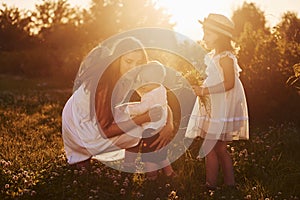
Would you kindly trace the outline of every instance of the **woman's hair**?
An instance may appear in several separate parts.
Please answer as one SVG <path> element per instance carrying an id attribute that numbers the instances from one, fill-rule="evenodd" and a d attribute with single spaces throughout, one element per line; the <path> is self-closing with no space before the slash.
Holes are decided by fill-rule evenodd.
<path id="1" fill-rule="evenodd" d="M 120 60 L 122 56 L 128 53 L 139 51 L 143 52 L 144 62 L 143 64 L 147 63 L 148 59 L 148 56 L 142 43 L 137 39 L 133 37 L 126 37 L 117 41 L 112 48 L 110 57 L 112 61 L 102 75 L 98 83 L 98 86 L 96 91 L 95 100 L 95 108 L 98 120 L 103 128 L 110 125 L 113 121 L 113 115 L 111 111 L 111 103 L 112 93 L 116 83 L 121 76 L 120 71 Z"/>
<path id="2" fill-rule="evenodd" d="M 134 37 L 126 37 L 117 41 L 112 48 L 112 56 L 113 58 L 117 58 L 123 55 L 133 51 L 142 51 L 144 56 L 145 62 L 149 59 L 148 58 L 147 54 L 143 45 L 139 40 Z"/>

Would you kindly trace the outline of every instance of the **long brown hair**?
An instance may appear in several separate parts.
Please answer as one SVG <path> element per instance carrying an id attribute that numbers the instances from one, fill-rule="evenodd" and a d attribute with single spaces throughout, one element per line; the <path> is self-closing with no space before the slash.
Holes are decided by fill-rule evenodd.
<path id="1" fill-rule="evenodd" d="M 113 116 L 111 109 L 111 103 L 112 93 L 116 83 L 119 79 L 121 75 L 120 72 L 120 60 L 123 55 L 131 52 L 138 51 L 143 51 L 144 61 L 146 64 L 148 60 L 148 55 L 140 41 L 135 38 L 131 37 L 126 37 L 117 42 L 112 49 L 112 55 L 111 53 L 112 62 L 107 68 L 104 72 L 99 81 L 98 84 L 95 97 L 95 106 L 96 114 L 99 124 L 103 128 L 110 126 L 114 121 Z"/>
<path id="2" fill-rule="evenodd" d="M 234 51 L 234 47 L 232 45 L 232 41 L 230 37 L 220 34 L 218 34 L 218 39 L 216 41 L 217 47 L 220 52 L 227 51 L 235 52 Z"/>

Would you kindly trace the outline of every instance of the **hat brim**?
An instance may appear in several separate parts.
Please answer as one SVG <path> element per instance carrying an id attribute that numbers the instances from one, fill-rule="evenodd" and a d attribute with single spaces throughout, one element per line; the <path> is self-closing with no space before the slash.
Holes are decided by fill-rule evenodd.
<path id="1" fill-rule="evenodd" d="M 199 23 L 203 25 L 202 26 L 209 29 L 214 31 L 218 33 L 220 33 L 227 36 L 231 38 L 233 37 L 232 33 L 230 33 L 227 31 L 223 30 L 223 29 L 213 25 L 205 23 L 204 25 L 205 18 L 204 21 L 198 20 Z"/>

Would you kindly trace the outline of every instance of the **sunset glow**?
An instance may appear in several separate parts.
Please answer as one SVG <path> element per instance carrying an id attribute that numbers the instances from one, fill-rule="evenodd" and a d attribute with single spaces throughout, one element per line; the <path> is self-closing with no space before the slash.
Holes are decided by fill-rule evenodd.
<path id="1" fill-rule="evenodd" d="M 288 11 L 296 12 L 299 16 L 300 10 L 300 5 L 299 1 L 291 0 L 282 1 L 262 0 L 254 0 L 250 1 L 246 0 L 205 0 L 201 1 L 197 0 L 153 0 L 158 7 L 164 7 L 168 13 L 172 15 L 171 21 L 176 23 L 175 31 L 179 32 L 193 39 L 198 40 L 202 39 L 202 32 L 201 25 L 199 25 L 198 20 L 201 20 L 205 17 L 210 13 L 219 13 L 224 15 L 228 17 L 231 17 L 234 10 L 238 8 L 245 2 L 251 3 L 252 2 L 256 4 L 264 13 L 267 21 L 267 25 L 272 26 L 276 25 L 280 21 L 282 14 Z M 10 6 L 15 6 L 19 7 L 23 9 L 34 9 L 35 5 L 42 2 L 38 0 L 33 1 L 13 0 L 4 0 L 2 1 Z M 90 4 L 91 0 L 67 0 L 72 5 L 81 8 L 88 8 Z"/>

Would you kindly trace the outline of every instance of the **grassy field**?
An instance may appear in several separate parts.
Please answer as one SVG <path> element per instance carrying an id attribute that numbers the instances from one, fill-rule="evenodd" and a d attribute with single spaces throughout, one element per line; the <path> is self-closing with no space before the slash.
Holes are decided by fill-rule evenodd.
<path id="1" fill-rule="evenodd" d="M 1 123 L 0 132 L 0 199 L 117 199 L 187 199 L 296 199 L 300 198 L 300 128 L 292 123 L 285 123 L 271 122 L 261 127 L 250 126 L 250 140 L 236 142 L 227 147 L 232 155 L 234 162 L 236 180 L 238 184 L 236 191 L 222 186 L 222 177 L 220 177 L 220 187 L 214 192 L 207 192 L 202 186 L 205 178 L 204 161 L 195 159 L 201 141 L 195 140 L 193 145 L 173 165 L 179 175 L 177 179 L 171 180 L 161 177 L 155 182 L 146 181 L 143 174 L 128 174 L 112 169 L 101 163 L 94 161 L 91 170 L 78 170 L 73 168 L 66 163 L 61 134 L 61 112 L 64 104 L 71 93 L 71 83 L 65 83 L 63 88 L 60 83 L 35 80 L 26 80 L 15 77 L 0 77 L 0 119 Z"/>

